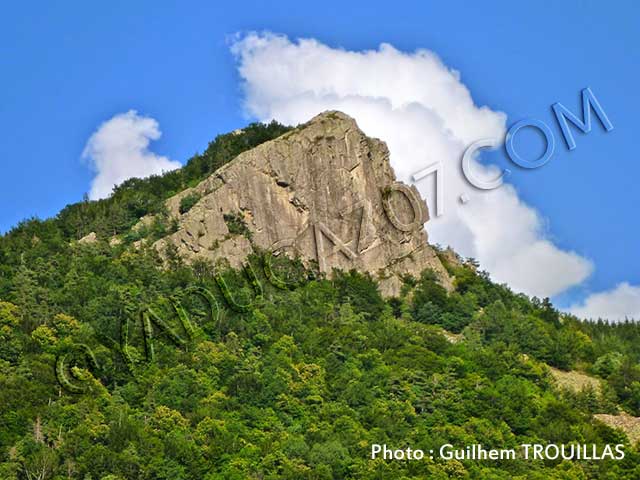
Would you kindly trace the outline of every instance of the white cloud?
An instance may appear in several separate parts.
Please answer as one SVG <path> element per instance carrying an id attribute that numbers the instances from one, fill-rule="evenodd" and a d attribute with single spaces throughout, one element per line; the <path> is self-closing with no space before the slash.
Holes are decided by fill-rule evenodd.
<path id="1" fill-rule="evenodd" d="M 626 318 L 640 320 L 640 286 L 634 286 L 624 282 L 617 285 L 614 289 L 590 295 L 585 301 L 580 304 L 572 306 L 568 311 L 581 319 L 607 319 L 613 321 L 624 321 Z"/>
<path id="2" fill-rule="evenodd" d="M 405 53 L 383 43 L 378 50 L 357 52 L 331 48 L 312 39 L 305 39 L 294 42 L 283 36 L 266 33 L 248 35 L 237 39 L 232 47 L 244 85 L 246 110 L 249 115 L 264 121 L 274 119 L 286 124 L 296 124 L 306 121 L 321 111 L 332 109 L 341 110 L 355 118 L 364 132 L 387 142 L 391 153 L 391 162 L 399 179 L 409 183 L 411 175 L 439 160 L 444 166 L 444 215 L 435 219 L 431 179 L 421 180 L 417 185 L 429 204 L 433 218 L 426 224 L 431 242 L 451 246 L 462 255 L 476 258 L 497 282 L 507 282 L 515 290 L 538 296 L 552 296 L 583 281 L 592 271 L 591 262 L 575 253 L 561 250 L 546 238 L 542 220 L 538 212 L 521 200 L 513 187 L 508 185 L 490 192 L 480 192 L 469 185 L 462 176 L 460 162 L 464 149 L 477 140 L 485 138 L 504 138 L 506 114 L 475 105 L 468 89 L 461 81 L 459 73 L 448 68 L 434 53 L 427 50 Z M 497 170 L 472 162 L 478 175 L 496 176 Z M 464 206 L 458 201 L 460 194 L 466 194 L 471 201 Z"/>
<path id="3" fill-rule="evenodd" d="M 102 124 L 92 135 L 88 141 L 81 157 L 89 161 L 96 174 L 93 180 L 89 196 L 92 200 L 108 197 L 112 192 L 113 187 L 132 177 L 142 178 L 182 167 L 180 163 L 158 155 L 148 150 L 149 143 L 160 138 L 161 134 L 157 121 L 152 118 L 138 115 L 136 111 L 132 110 L 116 115 Z"/>

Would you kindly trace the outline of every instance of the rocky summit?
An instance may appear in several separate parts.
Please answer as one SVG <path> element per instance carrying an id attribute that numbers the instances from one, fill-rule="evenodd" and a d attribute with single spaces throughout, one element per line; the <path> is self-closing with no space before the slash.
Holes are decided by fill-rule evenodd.
<path id="1" fill-rule="evenodd" d="M 232 267 L 240 267 L 249 255 L 259 249 L 295 255 L 308 262 L 317 262 L 318 269 L 330 275 L 334 268 L 367 272 L 379 280 L 381 291 L 387 296 L 399 294 L 402 274 L 418 275 L 426 268 L 433 269 L 445 287 L 450 287 L 450 280 L 434 249 L 428 245 L 424 224 L 429 218 L 427 206 L 415 187 L 397 182 L 389 161 L 389 151 L 384 142 L 366 136 L 352 118 L 340 112 L 331 111 L 323 113 L 284 135 L 241 154 L 195 187 L 186 190 L 166 201 L 170 214 L 178 220 L 178 231 L 153 244 L 162 254 L 171 243 L 176 246 L 179 255 L 189 262 L 199 259 L 228 263 Z"/>

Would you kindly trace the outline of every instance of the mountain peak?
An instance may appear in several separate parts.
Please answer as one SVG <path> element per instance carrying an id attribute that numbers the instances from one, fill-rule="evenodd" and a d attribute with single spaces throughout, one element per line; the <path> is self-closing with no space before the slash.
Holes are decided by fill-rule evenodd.
<path id="1" fill-rule="evenodd" d="M 389 150 L 382 141 L 365 136 L 352 117 L 338 111 L 326 111 L 282 136 L 241 154 L 195 187 L 182 192 L 166 201 L 169 212 L 177 220 L 178 228 L 176 232 L 156 242 L 154 246 L 162 253 L 171 245 L 176 247 L 179 255 L 189 262 L 200 259 L 224 262 L 238 268 L 255 250 L 267 250 L 295 255 L 308 262 L 316 262 L 320 270 L 328 274 L 335 268 L 346 270 L 354 269 L 371 274 L 379 280 L 382 292 L 387 295 L 398 295 L 401 285 L 401 277 L 406 274 L 417 275 L 426 268 L 432 268 L 445 286 L 450 286 L 450 279 L 432 247 L 428 245 L 423 225 L 429 218 L 427 206 L 415 187 L 397 182 L 389 161 Z"/>

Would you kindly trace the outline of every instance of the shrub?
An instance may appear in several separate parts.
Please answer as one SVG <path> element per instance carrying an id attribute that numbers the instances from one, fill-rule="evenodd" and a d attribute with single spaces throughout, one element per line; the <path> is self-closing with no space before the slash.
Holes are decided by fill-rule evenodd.
<path id="1" fill-rule="evenodd" d="M 182 214 L 186 213 L 201 199 L 201 195 L 198 193 L 192 193 L 183 197 L 180 202 L 179 208 L 179 212 Z"/>

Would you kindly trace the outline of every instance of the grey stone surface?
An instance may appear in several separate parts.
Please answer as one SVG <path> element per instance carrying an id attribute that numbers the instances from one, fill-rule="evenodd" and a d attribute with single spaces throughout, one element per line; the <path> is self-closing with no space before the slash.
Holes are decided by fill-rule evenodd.
<path id="1" fill-rule="evenodd" d="M 83 244 L 93 244 L 97 242 L 97 236 L 95 232 L 90 232 L 90 233 L 79 240 L 78 239 L 78 243 Z"/>
<path id="2" fill-rule="evenodd" d="M 182 257 L 189 261 L 201 258 L 240 267 L 255 248 L 280 250 L 299 255 L 305 260 L 318 262 L 319 268 L 330 275 L 333 268 L 352 269 L 368 272 L 379 279 L 383 295 L 394 295 L 399 292 L 402 274 L 418 275 L 424 268 L 433 268 L 446 287 L 450 289 L 450 280 L 432 247 L 428 245 L 423 225 L 429 218 L 426 204 L 415 188 L 397 182 L 389 161 L 389 151 L 382 141 L 365 136 L 352 118 L 340 112 L 331 111 L 320 114 L 304 125 L 276 139 L 243 153 L 195 187 L 180 193 L 166 201 L 170 214 L 179 220 L 179 231 L 153 244 L 162 254 L 173 243 Z M 196 193 L 201 199 L 187 212 L 180 214 L 179 208 L 182 197 Z M 234 217 L 230 231 L 228 219 Z"/>

